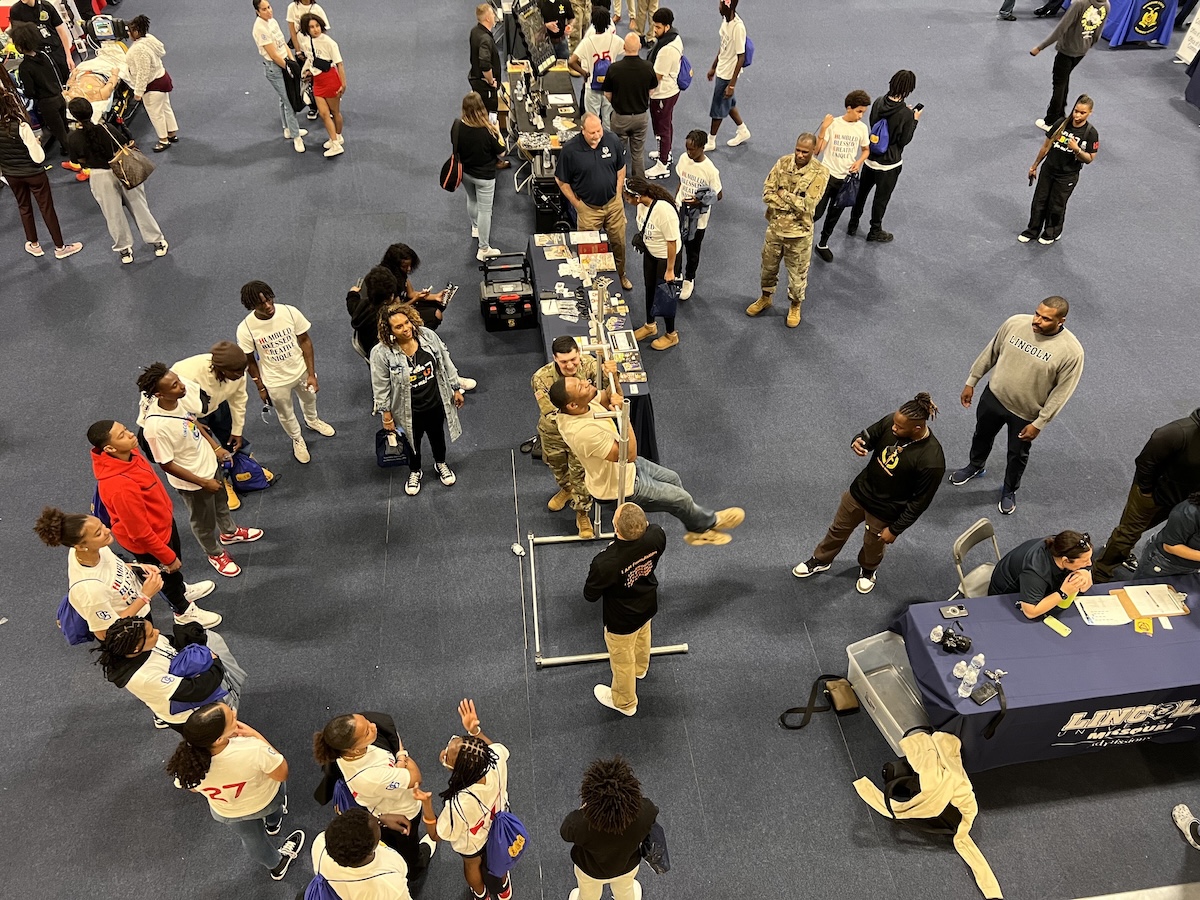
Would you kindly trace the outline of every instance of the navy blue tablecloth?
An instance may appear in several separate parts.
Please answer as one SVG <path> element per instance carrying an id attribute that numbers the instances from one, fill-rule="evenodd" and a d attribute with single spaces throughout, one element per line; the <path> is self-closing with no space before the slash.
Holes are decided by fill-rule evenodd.
<path id="1" fill-rule="evenodd" d="M 1177 0 L 1110 0 L 1110 11 L 1102 31 L 1102 37 L 1108 41 L 1112 48 L 1127 42 L 1156 41 L 1164 45 L 1170 44 L 1177 7 Z"/>
<path id="2" fill-rule="evenodd" d="M 1171 618 L 1172 630 L 1164 629 L 1156 618 L 1152 636 L 1136 634 L 1132 626 L 1087 626 L 1076 609 L 1057 610 L 1056 617 L 1073 630 L 1066 639 L 1043 623 L 1026 619 L 1014 606 L 1016 595 L 963 600 L 969 615 L 957 620 L 974 643 L 970 655 L 952 654 L 928 640 L 934 625 L 948 625 L 939 612 L 945 601 L 913 605 L 891 628 L 902 635 L 919 692 L 933 727 L 959 736 L 966 770 L 979 771 L 1016 763 L 1061 757 L 1102 748 L 1146 741 L 1184 741 L 1200 739 L 1200 612 Z M 1009 710 L 990 741 L 982 734 L 999 710 L 998 698 L 981 706 L 956 694 L 960 680 L 950 674 L 955 663 L 979 652 L 985 653 L 985 668 L 1007 670 L 1002 680 Z M 1162 578 L 1189 595 L 1189 607 L 1200 605 L 1200 576 Z M 1096 586 L 1091 593 L 1102 594 L 1119 584 Z"/>

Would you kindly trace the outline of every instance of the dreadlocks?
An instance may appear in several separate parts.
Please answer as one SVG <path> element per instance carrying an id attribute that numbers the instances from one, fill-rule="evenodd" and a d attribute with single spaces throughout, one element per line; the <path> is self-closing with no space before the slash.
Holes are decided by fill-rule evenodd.
<path id="1" fill-rule="evenodd" d="M 900 407 L 899 412 L 909 419 L 923 422 L 936 417 L 938 409 L 932 401 L 930 393 L 920 392 L 911 400 Z"/>
<path id="2" fill-rule="evenodd" d="M 168 366 L 159 360 L 144 368 L 137 380 L 137 386 L 143 395 L 149 398 L 154 396 L 157 392 L 159 383 L 169 371 Z"/>
<path id="3" fill-rule="evenodd" d="M 146 619 L 135 616 L 118 618 L 107 630 L 106 635 L 99 648 L 94 648 L 92 652 L 100 652 L 96 661 L 102 668 L 107 678 L 112 668 L 123 659 L 136 655 L 144 649 Z"/>
<path id="4" fill-rule="evenodd" d="M 636 818 L 641 808 L 642 795 L 639 782 L 627 761 L 619 755 L 609 759 L 596 760 L 585 771 L 580 789 L 584 816 L 591 826 L 602 832 L 613 834 L 622 834 Z"/>
<path id="5" fill-rule="evenodd" d="M 192 789 L 199 785 L 207 775 L 212 761 L 211 747 L 220 739 L 226 727 L 225 705 L 219 701 L 198 707 L 178 729 L 183 739 L 165 766 L 167 773 L 177 780 L 182 788 Z"/>
<path id="6" fill-rule="evenodd" d="M 475 784 L 494 768 L 498 761 L 496 753 L 479 737 L 462 737 L 457 756 L 449 778 L 447 789 L 438 794 L 443 800 L 449 801 L 463 790 Z"/>
<path id="7" fill-rule="evenodd" d="M 916 86 L 916 77 L 915 73 L 909 70 L 899 70 L 892 77 L 889 83 L 888 95 L 897 98 L 904 99 L 914 91 Z"/>
<path id="8" fill-rule="evenodd" d="M 317 763 L 323 766 L 331 763 L 340 758 L 342 754 L 354 745 L 355 719 L 354 714 L 344 714 L 331 719 L 322 730 L 313 734 L 313 754 Z"/>

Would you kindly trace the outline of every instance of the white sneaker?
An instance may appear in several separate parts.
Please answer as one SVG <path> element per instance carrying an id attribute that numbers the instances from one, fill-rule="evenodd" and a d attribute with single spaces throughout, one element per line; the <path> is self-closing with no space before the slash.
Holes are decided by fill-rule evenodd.
<path id="1" fill-rule="evenodd" d="M 209 580 L 205 580 L 194 584 L 185 584 L 185 600 L 190 603 L 207 596 L 215 590 L 215 583 Z"/>
<path id="2" fill-rule="evenodd" d="M 682 280 L 681 290 L 679 298 L 681 300 L 687 300 L 692 296 L 694 288 L 694 281 L 688 280 Z"/>
<path id="3" fill-rule="evenodd" d="M 660 156 L 659 150 L 652 150 L 647 154 L 649 158 L 653 159 L 658 160 Z"/>
<path id="4" fill-rule="evenodd" d="M 329 437 L 336 435 L 335 429 L 325 421 L 318 419 L 312 422 L 305 422 L 310 429 L 314 430 L 323 435 Z"/>
<path id="5" fill-rule="evenodd" d="M 717 147 L 715 139 L 715 136 L 709 135 L 704 148 L 705 152 L 710 152 L 715 151 Z"/>
<path id="6" fill-rule="evenodd" d="M 206 629 L 215 627 L 221 623 L 222 617 L 216 613 L 201 609 L 191 602 L 184 613 L 175 615 L 174 620 L 177 624 L 197 623 Z"/>
<path id="7" fill-rule="evenodd" d="M 1035 122 L 1036 127 L 1045 132 L 1048 132 L 1050 129 L 1044 118 L 1038 118 Z"/>
<path id="8" fill-rule="evenodd" d="M 626 716 L 633 716 L 637 710 L 636 704 L 631 709 L 625 710 L 616 707 L 612 697 L 612 691 L 610 685 L 599 684 L 594 687 L 593 693 L 595 697 L 602 705 L 621 713 Z"/>
<path id="9" fill-rule="evenodd" d="M 737 132 L 734 137 L 727 141 L 727 146 L 732 147 L 738 146 L 746 142 L 751 138 L 751 131 L 744 125 L 739 126 Z"/>
<path id="10" fill-rule="evenodd" d="M 343 143 L 336 143 L 331 147 L 323 152 L 323 156 L 327 158 L 331 158 L 344 153 L 345 149 Z"/>
<path id="11" fill-rule="evenodd" d="M 293 440 L 293 455 L 298 462 L 307 464 L 310 460 L 310 455 L 306 443 L 303 438 L 297 438 Z"/>
<path id="12" fill-rule="evenodd" d="M 446 463 L 435 463 L 434 468 L 442 484 L 446 486 L 453 486 L 456 482 L 456 476 Z"/>
<path id="13" fill-rule="evenodd" d="M 860 567 L 859 577 L 857 578 L 855 588 L 861 594 L 868 594 L 874 589 L 876 582 L 876 572 L 867 573 L 864 569 Z"/>
<path id="14" fill-rule="evenodd" d="M 419 493 L 421 485 L 422 475 L 421 471 L 410 471 L 405 483 L 404 489 L 406 494 L 410 496 L 414 496 Z"/>
<path id="15" fill-rule="evenodd" d="M 303 153 L 306 149 L 302 137 L 298 137 L 293 140 L 293 144 L 294 148 L 297 153 Z"/>
<path id="16" fill-rule="evenodd" d="M 666 178 L 670 176 L 670 169 L 660 161 L 645 171 L 645 177 L 652 180 Z"/>
<path id="17" fill-rule="evenodd" d="M 291 133 L 289 129 L 283 129 L 283 137 L 288 140 L 294 139 Z M 298 132 L 299 137 L 305 137 L 308 133 L 307 129 L 300 128 Z"/>
<path id="18" fill-rule="evenodd" d="M 459 375 L 459 381 L 460 389 L 464 391 L 470 391 L 476 388 L 478 382 L 474 379 Z"/>
<path id="19" fill-rule="evenodd" d="M 419 844 L 427 847 L 429 851 L 429 857 L 431 860 L 437 850 L 438 842 L 434 840 L 428 835 L 426 835 L 419 840 Z"/>
<path id="20" fill-rule="evenodd" d="M 501 255 L 501 251 L 495 248 L 486 248 L 484 249 L 480 249 L 477 254 L 477 259 L 481 261 L 497 257 Z"/>
<path id="21" fill-rule="evenodd" d="M 471 229 L 471 237 L 476 240 L 479 236 L 478 228 L 473 225 Z"/>

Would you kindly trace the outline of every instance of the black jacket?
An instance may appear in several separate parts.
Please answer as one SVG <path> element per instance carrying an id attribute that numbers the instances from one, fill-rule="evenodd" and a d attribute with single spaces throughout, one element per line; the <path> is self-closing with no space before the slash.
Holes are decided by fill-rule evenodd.
<path id="1" fill-rule="evenodd" d="M 372 303 L 365 291 L 352 290 L 347 293 L 346 300 L 347 311 L 351 318 L 351 325 L 357 336 L 363 352 L 369 356 L 371 349 L 379 342 L 378 333 L 378 326 L 380 307 Z"/>
<path id="2" fill-rule="evenodd" d="M 941 484 L 945 473 L 945 459 L 941 445 L 932 433 L 922 440 L 902 445 L 891 431 L 893 416 L 889 414 L 859 434 L 871 454 L 870 461 L 851 484 L 850 493 L 866 510 L 886 523 L 893 534 L 899 534 L 913 524 L 929 505 Z"/>
<path id="3" fill-rule="evenodd" d="M 48 54 L 42 50 L 34 54 L 23 57 L 18 67 L 22 92 L 30 99 L 35 101 L 55 97 L 61 97 L 64 87 L 58 75 L 57 69 Z"/>
<path id="4" fill-rule="evenodd" d="M 873 128 L 880 119 L 887 119 L 889 135 L 889 143 L 887 152 L 881 155 L 876 154 L 872 145 L 868 161 L 890 166 L 901 161 L 904 147 L 912 140 L 917 124 L 914 112 L 903 100 L 896 101 L 884 94 L 873 103 L 870 113 L 870 123 Z"/>
<path id="5" fill-rule="evenodd" d="M 1157 505 L 1170 509 L 1187 498 L 1189 494 L 1200 490 L 1200 407 L 1188 416 L 1163 425 L 1155 430 L 1136 459 L 1135 483 L 1143 493 L 1152 494 Z"/>
<path id="6" fill-rule="evenodd" d="M 605 628 L 615 634 L 629 634 L 638 630 L 657 613 L 657 581 L 655 570 L 666 547 L 665 531 L 659 525 L 651 523 L 641 538 L 634 540 L 615 540 L 593 559 L 584 588 L 584 598 L 592 603 L 603 597 L 603 619 Z"/>
<path id="7" fill-rule="evenodd" d="M 469 33 L 470 63 L 469 79 L 482 79 L 484 71 L 491 70 L 494 80 L 499 81 L 502 76 L 500 70 L 500 57 L 492 32 L 481 24 L 477 24 Z"/>

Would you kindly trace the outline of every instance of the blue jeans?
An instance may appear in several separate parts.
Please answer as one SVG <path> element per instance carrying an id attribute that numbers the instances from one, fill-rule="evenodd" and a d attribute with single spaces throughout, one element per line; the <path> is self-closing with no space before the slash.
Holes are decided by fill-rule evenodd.
<path id="1" fill-rule="evenodd" d="M 551 47 L 557 59 L 565 60 L 569 59 L 570 55 L 569 42 L 565 36 L 561 39 L 556 41 L 552 39 L 550 41 Z"/>
<path id="2" fill-rule="evenodd" d="M 478 230 L 479 250 L 490 249 L 490 229 L 495 188 L 495 179 L 480 179 L 463 173 L 463 185 L 467 199 L 467 206 L 472 225 Z"/>
<path id="3" fill-rule="evenodd" d="M 263 61 L 267 79 L 280 98 L 280 104 L 282 127 L 289 132 L 293 139 L 299 137 L 300 128 L 290 101 L 288 97 L 284 79 L 283 70 L 272 61 Z"/>
<path id="4" fill-rule="evenodd" d="M 714 512 L 697 505 L 690 494 L 683 488 L 679 475 L 673 471 L 639 456 L 635 461 L 636 476 L 633 489 L 628 499 L 642 507 L 645 512 L 666 512 L 680 520 L 690 532 L 704 532 L 712 529 L 716 522 L 716 516 Z"/>
<path id="5" fill-rule="evenodd" d="M 251 816 L 238 819 L 227 819 L 212 813 L 213 818 L 229 827 L 236 833 L 250 857 L 266 868 L 271 869 L 279 865 L 283 858 L 279 851 L 271 842 L 270 837 L 266 832 L 267 827 L 274 829 L 280 824 L 287 808 L 286 781 L 280 787 L 275 797 L 267 807 Z"/>
<path id="6" fill-rule="evenodd" d="M 1157 535 L 1148 541 L 1141 555 L 1137 572 L 1138 578 L 1177 575 L 1195 574 L 1197 570 L 1194 563 L 1190 566 L 1184 565 L 1175 557 L 1169 555 L 1160 549 Z"/>

